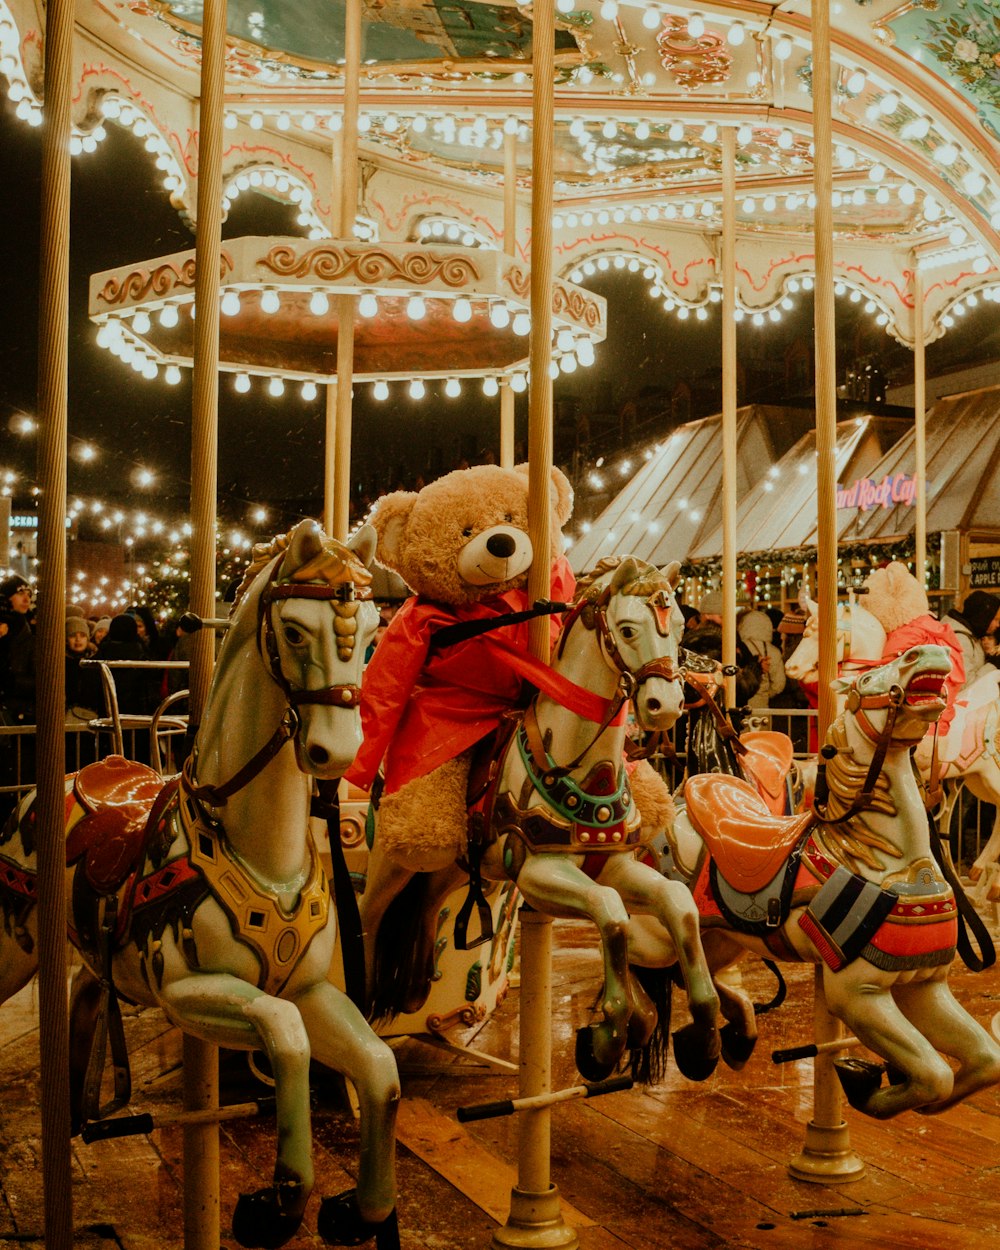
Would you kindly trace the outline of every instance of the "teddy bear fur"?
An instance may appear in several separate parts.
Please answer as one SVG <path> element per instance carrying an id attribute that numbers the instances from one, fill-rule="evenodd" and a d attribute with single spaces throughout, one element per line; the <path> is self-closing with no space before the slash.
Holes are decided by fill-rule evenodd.
<path id="1" fill-rule="evenodd" d="M 888 634 L 905 624 L 929 612 L 929 604 L 926 592 L 917 579 L 903 563 L 891 562 L 884 567 L 872 571 L 865 580 L 864 584 L 868 592 L 862 599 L 862 606 L 875 616 Z"/>
<path id="2" fill-rule="evenodd" d="M 435 602 L 456 607 L 527 585 L 526 571 L 505 582 L 474 586 L 460 575 L 458 555 L 475 536 L 500 524 L 528 532 L 528 487 L 527 464 L 508 469 L 490 464 L 451 472 L 416 492 L 395 491 L 378 501 L 369 519 L 378 534 L 376 560 L 400 575 L 415 593 Z M 381 798 L 377 834 L 385 854 L 409 870 L 430 872 L 453 863 L 466 849 L 466 794 L 471 753 L 466 752 Z M 553 467 L 550 485 L 549 561 L 554 562 L 563 552 L 562 528 L 572 513 L 573 492 L 569 482 L 559 469 Z"/>

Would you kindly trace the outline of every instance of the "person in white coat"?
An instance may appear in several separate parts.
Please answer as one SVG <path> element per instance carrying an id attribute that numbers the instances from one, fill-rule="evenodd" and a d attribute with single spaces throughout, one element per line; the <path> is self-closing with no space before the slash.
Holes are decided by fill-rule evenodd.
<path id="1" fill-rule="evenodd" d="M 749 609 L 740 616 L 737 625 L 737 633 L 748 649 L 760 659 L 762 678 L 758 691 L 748 700 L 751 708 L 768 707 L 772 698 L 784 690 L 786 682 L 784 666 L 780 651 L 773 643 L 773 623 L 766 613 L 758 609 Z"/>

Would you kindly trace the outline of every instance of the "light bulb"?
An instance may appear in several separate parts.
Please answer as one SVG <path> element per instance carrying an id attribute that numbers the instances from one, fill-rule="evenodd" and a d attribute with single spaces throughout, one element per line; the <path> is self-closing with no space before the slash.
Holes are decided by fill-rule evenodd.
<path id="1" fill-rule="evenodd" d="M 144 311 L 140 311 L 133 317 L 133 329 L 136 333 L 141 335 L 145 334 L 150 330 L 151 326 L 149 315 Z"/>
<path id="2" fill-rule="evenodd" d="M 378 380 L 373 387 L 373 398 L 379 401 L 383 401 L 387 399 L 389 395 L 389 388 L 387 383 L 383 380 Z"/>
<path id="3" fill-rule="evenodd" d="M 453 316 L 456 321 L 461 323 L 468 322 L 472 316 L 472 306 L 470 300 L 465 297 L 460 297 L 454 301 L 453 310 Z"/>
<path id="4" fill-rule="evenodd" d="M 167 328 L 171 328 L 177 325 L 179 320 L 179 313 L 176 304 L 165 304 L 159 314 L 159 322 L 162 327 Z"/>
<path id="5" fill-rule="evenodd" d="M 260 307 L 262 312 L 266 314 L 274 314 L 280 309 L 280 298 L 277 291 L 272 288 L 267 288 L 262 293 L 260 299 Z"/>
<path id="6" fill-rule="evenodd" d="M 316 316 L 323 316 L 327 314 L 330 306 L 328 297 L 324 291 L 315 291 L 311 296 L 309 304 L 309 308 L 311 313 Z"/>
<path id="7" fill-rule="evenodd" d="M 792 41 L 788 36 L 782 35 L 777 40 L 774 46 L 774 54 L 775 58 L 782 61 L 786 60 L 790 57 L 793 46 Z"/>
<path id="8" fill-rule="evenodd" d="M 311 401 L 316 399 L 318 393 L 316 383 L 310 380 L 303 383 L 301 390 L 301 398 L 306 401 Z"/>
<path id="9" fill-rule="evenodd" d="M 224 294 L 220 302 L 220 310 L 224 316 L 233 316 L 239 314 L 241 307 L 241 300 L 238 292 L 234 290 L 227 290 Z"/>
<path id="10" fill-rule="evenodd" d="M 181 379 L 181 372 L 179 366 L 172 364 L 165 369 L 165 381 L 170 385 L 175 385 L 179 383 Z"/>
<path id="11" fill-rule="evenodd" d="M 240 373 L 236 375 L 234 382 L 234 389 L 240 393 L 247 393 L 251 388 L 251 381 L 249 376 L 245 373 Z"/>
<path id="12" fill-rule="evenodd" d="M 847 91 L 852 95 L 857 96 L 863 91 L 867 81 L 865 73 L 860 70 L 855 70 L 848 78 L 846 84 Z"/>
<path id="13" fill-rule="evenodd" d="M 556 338 L 556 347 L 559 352 L 568 352 L 573 350 L 574 344 L 574 337 L 572 331 L 567 328 L 563 328 L 558 331 Z"/>
<path id="14" fill-rule="evenodd" d="M 284 382 L 279 376 L 274 376 L 269 380 L 268 387 L 268 393 L 273 397 L 280 397 L 284 392 Z"/>
<path id="15" fill-rule="evenodd" d="M 742 22 L 738 21 L 734 21 L 730 26 L 727 33 L 727 39 L 730 45 L 734 47 L 740 46 L 745 41 L 746 29 Z"/>
<path id="16" fill-rule="evenodd" d="M 517 393 L 521 393 L 525 391 L 527 386 L 527 380 L 525 374 L 520 372 L 512 375 L 510 381 L 511 390 Z"/>
<path id="17" fill-rule="evenodd" d="M 483 379 L 482 391 L 484 395 L 488 397 L 494 397 L 498 394 L 499 388 L 499 384 L 497 378 L 493 376 L 488 376 Z"/>
<path id="18" fill-rule="evenodd" d="M 406 311 L 409 318 L 415 320 L 422 319 L 426 313 L 426 305 L 422 296 L 418 295 L 414 295 L 409 298 L 406 308 Z"/>
<path id="19" fill-rule="evenodd" d="M 522 337 L 530 333 L 531 323 L 530 315 L 523 310 L 516 313 L 512 322 L 512 328 L 515 334 Z"/>
<path id="20" fill-rule="evenodd" d="M 646 29 L 653 30 L 657 28 L 661 23 L 661 15 L 658 9 L 651 6 L 647 6 L 642 17 L 642 24 Z"/>
<path id="21" fill-rule="evenodd" d="M 365 292 L 360 297 L 358 303 L 358 311 L 361 316 L 368 318 L 376 316 L 378 312 L 378 303 L 377 298 L 372 292 Z"/>
<path id="22" fill-rule="evenodd" d="M 445 394 L 450 398 L 455 398 L 461 394 L 461 386 L 458 378 L 449 378 L 446 383 L 444 389 Z"/>
<path id="23" fill-rule="evenodd" d="M 409 387 L 409 394 L 412 399 L 420 399 L 424 397 L 425 393 L 425 387 L 422 379 L 416 378 L 411 381 Z"/>
<path id="24" fill-rule="evenodd" d="M 703 16 L 699 13 L 693 13 L 688 17 L 687 26 L 688 35 L 695 39 L 700 38 L 705 32 L 705 21 Z"/>
<path id="25" fill-rule="evenodd" d="M 510 312 L 505 302 L 497 301 L 490 305 L 490 320 L 492 325 L 498 329 L 505 329 L 510 323 Z"/>

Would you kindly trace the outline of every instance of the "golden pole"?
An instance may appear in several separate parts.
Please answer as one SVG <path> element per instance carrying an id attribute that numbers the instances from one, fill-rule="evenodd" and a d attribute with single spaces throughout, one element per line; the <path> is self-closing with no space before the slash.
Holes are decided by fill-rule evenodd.
<path id="1" fill-rule="evenodd" d="M 505 134 L 504 151 L 503 247 L 504 252 L 512 257 L 515 253 L 516 241 L 516 148 L 517 138 L 516 134 Z M 507 378 L 500 382 L 500 466 L 507 468 L 513 467 L 515 439 L 515 410 L 514 395 Z"/>
<path id="2" fill-rule="evenodd" d="M 46 13 L 44 53 L 45 93 L 43 117 L 40 225 L 38 409 L 40 436 L 38 448 L 39 514 L 38 554 L 44 581 L 38 608 L 36 659 L 40 676 L 36 691 L 38 932 L 43 1206 L 45 1243 L 49 1250 L 69 1250 L 73 1243 L 73 1223 L 67 992 L 65 873 L 65 703 L 66 451 L 67 447 L 70 194 L 70 153 L 74 0 L 50 0 Z"/>
<path id="3" fill-rule="evenodd" d="M 332 377 L 325 388 L 324 428 L 324 531 L 331 536 L 334 531 L 335 457 L 336 434 L 337 392 L 336 377 Z M 342 186 L 343 172 L 343 146 L 341 129 L 333 135 L 331 157 L 331 235 L 335 240 L 344 237 L 341 219 L 341 203 L 337 188 Z"/>
<path id="4" fill-rule="evenodd" d="M 226 27 L 226 0 L 207 0 L 204 6 L 199 123 L 194 338 L 192 392 L 192 459 L 190 577 L 190 609 L 202 617 L 215 617 L 219 327 L 222 202 L 222 152 Z M 185 1126 L 183 1134 L 184 1180 L 184 1243 L 186 1250 L 217 1250 L 220 1240 L 219 1201 L 219 1132 L 217 1122 Z M 218 1060 L 216 1047 L 185 1033 L 183 1039 L 184 1109 L 191 1112 L 218 1107 Z M 189 674 L 191 727 L 198 727 L 208 694 L 214 660 L 214 637 L 209 630 L 194 634 Z"/>
<path id="5" fill-rule="evenodd" d="M 817 559 L 819 711 L 819 739 L 821 743 L 836 712 L 831 684 L 836 676 L 837 546 L 836 517 L 836 336 L 833 268 L 832 161 L 832 108 L 829 0 L 813 0 L 812 15 L 815 213 L 814 217 L 817 489 L 818 528 Z M 814 1064 L 814 1112 L 807 1126 L 803 1151 L 790 1162 L 789 1171 L 796 1179 L 828 1183 L 859 1179 L 865 1166 L 851 1148 L 848 1130 L 842 1114 L 843 1096 L 832 1065 L 833 1054 L 823 1054 Z M 814 1035 L 817 1045 L 837 1040 L 841 1035 L 840 1024 L 826 1011 L 821 964 L 815 973 Z"/>
<path id="6" fill-rule="evenodd" d="M 529 600 L 550 597 L 550 485 L 552 461 L 552 380 L 550 375 L 552 320 L 552 150 L 554 134 L 554 0 L 535 0 L 533 11 L 533 111 L 530 299 L 531 303 L 529 428 L 528 521 L 534 556 L 528 575 Z M 562 1218 L 558 1191 L 550 1179 L 550 1139 L 551 1109 L 547 1106 L 521 1112 L 518 1125 L 518 1179 L 512 1194 L 508 1222 L 493 1233 L 493 1248 L 536 1247 L 576 1249 L 579 1239 Z M 519 1097 L 533 1097 L 551 1092 L 551 917 L 522 908 Z M 530 621 L 529 641 L 532 654 L 548 663 L 550 655 L 548 618 Z"/>
<path id="7" fill-rule="evenodd" d="M 355 299 L 353 295 L 338 296 L 338 326 L 334 469 L 333 536 L 345 540 L 349 529 L 353 374 Z M 357 210 L 358 173 L 358 125 L 361 49 L 361 0 L 347 0 L 345 11 L 344 105 L 341 182 L 340 233 L 348 241 L 352 240 Z"/>
<path id="8" fill-rule="evenodd" d="M 914 548 L 914 573 L 921 585 L 926 585 L 927 507 L 926 478 L 926 391 L 924 301 L 924 285 L 918 257 L 914 254 L 912 279 L 914 340 L 914 446 L 915 456 L 914 473 L 916 481 Z"/>
<path id="9" fill-rule="evenodd" d="M 722 129 L 722 230 L 721 253 L 722 303 L 722 418 L 723 452 L 722 527 L 723 646 L 722 657 L 724 665 L 734 666 L 736 661 L 737 515 L 737 389 L 736 366 L 737 327 L 735 318 L 736 302 L 736 212 L 735 187 L 736 131 L 728 125 Z M 725 679 L 726 704 L 731 707 L 735 706 L 735 676 Z"/>

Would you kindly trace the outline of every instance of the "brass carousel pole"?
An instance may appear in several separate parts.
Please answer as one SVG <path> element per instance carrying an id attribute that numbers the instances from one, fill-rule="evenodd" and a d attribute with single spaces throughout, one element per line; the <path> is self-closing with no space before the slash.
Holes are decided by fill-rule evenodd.
<path id="1" fill-rule="evenodd" d="M 38 610 L 36 661 L 43 680 L 37 684 L 37 862 L 42 1164 L 45 1245 L 51 1250 L 69 1250 L 73 1243 L 73 1224 L 67 987 L 65 876 L 65 697 L 66 459 L 68 407 L 68 315 L 69 309 L 70 153 L 74 0 L 50 0 L 46 13 L 44 53 L 44 95 L 40 219 L 38 414 L 39 418 L 38 479 L 40 488 L 38 553 L 44 580 Z"/>
<path id="2" fill-rule="evenodd" d="M 507 255 L 514 256 L 516 246 L 516 151 L 517 135 L 508 133 L 505 137 L 504 150 L 503 249 Z M 507 378 L 500 383 L 500 466 L 507 468 L 513 467 L 515 454 L 514 395 Z"/>
<path id="3" fill-rule="evenodd" d="M 920 271 L 918 258 L 914 253 L 912 277 L 914 351 L 914 474 L 916 481 L 914 546 L 914 573 L 921 585 L 926 585 L 927 522 L 926 463 L 926 382 L 925 359 L 924 292 L 923 278 Z"/>
<path id="4" fill-rule="evenodd" d="M 334 503 L 336 464 L 335 450 L 336 440 L 337 387 L 335 377 L 329 381 L 325 388 L 324 483 L 324 530 L 330 536 L 334 531 Z M 343 155 L 343 129 L 333 136 L 331 159 L 331 236 L 335 239 L 342 239 L 341 205 L 338 188 L 342 183 Z"/>
<path id="5" fill-rule="evenodd" d="M 335 432 L 333 522 L 332 534 L 339 539 L 346 539 L 350 525 L 349 516 L 351 473 L 352 405 L 355 303 L 354 295 L 338 296 L 338 327 Z M 361 47 L 361 0 L 346 0 L 345 15 L 344 110 L 341 170 L 340 231 L 343 238 L 352 239 L 357 210 L 358 168 L 358 124 Z"/>
<path id="6" fill-rule="evenodd" d="M 190 610 L 203 617 L 215 617 L 217 480 L 218 476 L 219 290 L 221 259 L 223 107 L 225 82 L 226 0 L 207 0 L 204 5 L 199 122 L 195 294 L 196 317 L 193 330 L 191 539 L 190 552 Z M 219 1124 L 209 1122 L 185 1126 L 183 1136 L 184 1180 L 184 1250 L 216 1250 L 220 1243 L 219 1196 Z M 218 1058 L 215 1046 L 185 1033 L 183 1037 L 184 1110 L 195 1111 L 218 1108 Z M 208 630 L 194 634 L 189 674 L 189 720 L 193 730 L 199 725 L 207 697 L 214 661 L 214 639 Z"/>
<path id="7" fill-rule="evenodd" d="M 737 510 L 737 429 L 736 342 L 737 338 L 736 307 L 736 260 L 735 247 L 736 225 L 735 179 L 736 135 L 733 126 L 722 129 L 722 230 L 721 253 L 722 303 L 722 423 L 723 445 L 722 534 L 723 640 L 722 660 L 725 666 L 735 666 L 736 658 Z M 729 708 L 735 706 L 735 676 L 725 679 L 726 703 Z"/>
<path id="8" fill-rule="evenodd" d="M 528 600 L 550 597 L 550 485 L 552 461 L 552 380 L 550 375 L 552 320 L 552 148 L 554 132 L 554 0 L 536 0 L 533 10 L 533 87 L 531 300 L 528 500 L 529 534 L 535 555 L 528 576 Z M 497 1250 L 515 1247 L 578 1248 L 576 1233 L 563 1222 L 558 1190 L 550 1181 L 550 1107 L 521 1111 L 518 1126 L 518 1179 L 511 1195 L 511 1208 L 507 1223 L 494 1232 L 491 1244 Z M 545 1095 L 551 1090 L 551 918 L 526 908 L 521 911 L 521 955 L 519 1097 Z M 531 653 L 548 663 L 550 657 L 548 617 L 529 622 Z"/>
<path id="9" fill-rule="evenodd" d="M 817 490 L 817 580 L 819 661 L 818 733 L 821 744 L 836 712 L 832 683 L 836 676 L 837 549 L 836 508 L 836 337 L 833 258 L 832 108 L 829 0 L 814 0 L 812 11 L 814 167 L 815 318 Z M 843 1097 L 833 1065 L 837 1051 L 818 1054 L 814 1061 L 814 1113 L 807 1127 L 802 1151 L 789 1164 L 790 1174 L 797 1179 L 825 1183 L 858 1180 L 865 1166 L 851 1148 L 848 1127 L 842 1116 Z M 815 974 L 814 1035 L 817 1044 L 837 1040 L 842 1036 L 840 1023 L 827 1012 L 820 964 Z"/>

